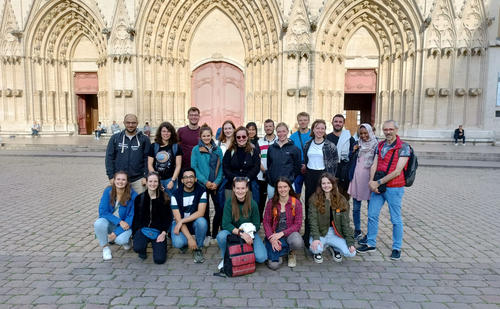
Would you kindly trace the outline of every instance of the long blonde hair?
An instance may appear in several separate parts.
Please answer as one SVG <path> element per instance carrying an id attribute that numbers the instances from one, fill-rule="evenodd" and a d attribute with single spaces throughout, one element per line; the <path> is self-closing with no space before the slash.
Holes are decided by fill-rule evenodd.
<path id="1" fill-rule="evenodd" d="M 119 201 L 118 201 L 121 205 L 125 206 L 127 202 L 131 199 L 131 188 L 128 175 L 125 171 L 119 171 L 114 174 L 113 179 L 116 179 L 117 174 L 118 175 L 125 175 L 127 179 L 127 183 L 124 189 L 124 191 Z M 116 186 L 114 181 L 113 180 L 112 189 L 110 193 L 110 204 L 114 206 L 115 202 L 116 204 L 118 194 Z"/>

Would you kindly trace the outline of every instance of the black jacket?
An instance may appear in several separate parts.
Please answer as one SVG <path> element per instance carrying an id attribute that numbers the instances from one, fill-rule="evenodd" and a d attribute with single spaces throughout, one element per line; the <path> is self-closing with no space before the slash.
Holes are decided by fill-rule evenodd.
<path id="1" fill-rule="evenodd" d="M 173 217 L 170 205 L 170 200 L 165 200 L 164 194 L 161 193 L 160 196 L 152 201 L 152 207 L 150 213 L 150 198 L 147 190 L 135 198 L 134 205 L 134 215 L 132 227 L 133 234 L 142 227 L 151 227 L 162 231 L 169 232 Z"/>
<path id="2" fill-rule="evenodd" d="M 277 141 L 270 146 L 267 153 L 267 179 L 269 184 L 274 187 L 278 178 L 282 176 L 288 178 L 293 183 L 296 176 L 300 174 L 301 164 L 301 154 L 299 148 L 289 139 L 281 148 Z"/>
<path id="3" fill-rule="evenodd" d="M 113 178 L 115 173 L 119 171 L 124 171 L 128 173 L 130 183 L 148 175 L 148 170 L 147 166 L 149 152 L 151 143 L 149 137 L 145 136 L 142 132 L 139 132 L 131 139 L 125 136 L 125 130 L 124 130 L 118 134 L 114 134 L 110 139 L 107 147 L 105 160 L 106 172 L 109 179 Z"/>
<path id="4" fill-rule="evenodd" d="M 237 150 L 233 151 L 228 149 L 225 153 L 223 160 L 223 171 L 225 176 L 227 180 L 226 189 L 232 189 L 233 177 L 247 177 L 251 180 L 255 180 L 260 170 L 260 159 L 259 152 L 254 147 L 251 153 L 245 152 L 244 148 L 238 147 L 237 146 Z M 239 153 L 243 155 L 243 160 L 239 160 Z"/>

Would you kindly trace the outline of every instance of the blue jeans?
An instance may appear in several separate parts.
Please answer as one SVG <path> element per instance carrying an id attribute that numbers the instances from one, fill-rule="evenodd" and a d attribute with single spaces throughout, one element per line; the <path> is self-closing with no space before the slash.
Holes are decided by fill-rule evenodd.
<path id="1" fill-rule="evenodd" d="M 255 237 L 253 241 L 253 245 L 255 257 L 257 263 L 264 263 L 267 259 L 267 251 L 264 244 L 262 240 L 258 235 L 257 233 L 253 233 Z M 218 233 L 217 237 L 217 241 L 220 249 L 222 258 L 224 258 L 224 253 L 225 255 L 227 236 L 232 233 L 226 230 L 223 230 Z"/>
<path id="2" fill-rule="evenodd" d="M 350 252 L 345 239 L 337 236 L 334 232 L 333 227 L 330 227 L 326 235 L 323 237 L 320 236 L 320 243 L 315 251 L 310 247 L 312 254 L 320 254 L 324 251 L 324 247 L 327 245 L 334 248 L 338 251 L 340 251 L 343 256 L 350 257 L 354 257 L 356 254 L 356 250 L 352 253 Z M 310 237 L 310 245 L 314 241 L 312 237 Z"/>
<path id="3" fill-rule="evenodd" d="M 301 194 L 303 185 L 304 183 L 304 176 L 301 174 L 299 174 L 295 179 L 293 185 L 294 185 L 294 189 L 297 194 Z"/>
<path id="4" fill-rule="evenodd" d="M 177 180 L 175 181 L 173 186 L 172 189 L 167 189 L 167 186 L 168 184 L 171 180 L 171 178 L 167 178 L 169 179 L 162 180 L 160 181 L 166 193 L 170 196 L 172 196 L 173 192 L 177 189 L 178 185 L 178 181 Z"/>
<path id="5" fill-rule="evenodd" d="M 267 200 L 272 199 L 275 193 L 275 188 L 273 187 L 269 184 L 267 186 Z"/>
<path id="6" fill-rule="evenodd" d="M 108 243 L 108 235 L 112 233 L 115 229 L 117 227 L 105 218 L 98 218 L 94 224 L 95 235 L 98 240 L 101 247 L 105 247 Z M 118 235 L 114 241 L 116 244 L 121 245 L 128 244 L 133 230 L 129 229 L 125 231 Z"/>
<path id="7" fill-rule="evenodd" d="M 404 193 L 404 187 L 387 187 L 386 192 L 379 194 L 372 192 L 368 209 L 368 220 L 367 243 L 368 246 L 372 247 L 376 247 L 376 240 L 378 229 L 379 216 L 381 209 L 386 201 L 389 208 L 391 222 L 393 225 L 393 241 L 392 250 L 401 250 L 403 235 L 403 225 L 401 212 L 402 200 Z"/>
<path id="8" fill-rule="evenodd" d="M 200 249 L 203 247 L 203 243 L 208 227 L 207 221 L 204 217 L 200 217 L 193 221 L 194 222 L 187 223 L 187 227 L 192 224 L 198 249 Z M 175 248 L 182 248 L 187 246 L 188 242 L 186 236 L 180 231 L 178 235 L 174 233 L 174 229 L 176 225 L 175 220 L 172 224 L 171 230 L 172 246 Z"/>
<path id="9" fill-rule="evenodd" d="M 259 184 L 257 180 L 255 179 L 250 182 L 250 188 L 252 195 L 253 200 L 257 203 L 258 206 L 260 198 L 259 188 Z"/>
<path id="10" fill-rule="evenodd" d="M 361 211 L 362 201 L 359 201 L 353 198 L 353 220 L 356 232 L 361 230 L 360 225 L 360 213 Z M 368 199 L 368 204 L 369 206 L 370 202 Z"/>

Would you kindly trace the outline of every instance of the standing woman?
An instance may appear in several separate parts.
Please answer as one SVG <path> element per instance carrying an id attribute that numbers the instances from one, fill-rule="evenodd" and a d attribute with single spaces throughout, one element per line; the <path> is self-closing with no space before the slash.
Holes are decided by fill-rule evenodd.
<path id="1" fill-rule="evenodd" d="M 326 245 L 333 249 L 332 256 L 336 262 L 342 262 L 342 255 L 349 257 L 354 257 L 356 253 L 352 228 L 350 226 L 349 212 L 348 211 L 349 206 L 347 201 L 343 195 L 339 193 L 335 177 L 328 173 L 325 173 L 321 175 L 316 191 L 310 198 L 309 218 L 311 231 L 310 248 L 314 256 L 315 263 L 323 263 L 322 253 Z"/>
<path id="2" fill-rule="evenodd" d="M 240 126 L 234 133 L 235 137 L 230 147 L 223 156 L 223 171 L 227 181 L 225 195 L 227 200 L 231 195 L 231 190 L 233 186 L 233 179 L 236 177 L 247 177 L 251 181 L 255 180 L 260 170 L 260 159 L 259 152 L 252 143 L 251 144 L 248 138 L 248 130 L 244 127 Z M 253 199 L 258 198 L 258 194 L 252 193 Z"/>
<path id="3" fill-rule="evenodd" d="M 263 222 L 266 238 L 266 246 L 268 257 L 268 267 L 273 270 L 277 270 L 282 264 L 282 256 L 288 254 L 288 266 L 292 268 L 296 266 L 296 260 L 295 251 L 303 248 L 304 244 L 303 240 L 299 233 L 302 223 L 303 216 L 302 209 L 302 205 L 297 195 L 292 188 L 292 183 L 287 177 L 279 177 L 276 183 L 277 190 L 275 191 L 274 195 L 267 203 L 265 210 Z"/>
<path id="4" fill-rule="evenodd" d="M 248 122 L 246 126 L 247 130 L 248 130 L 250 142 L 255 145 L 256 149 L 257 148 L 259 147 L 258 142 L 259 139 L 257 135 L 257 126 L 255 122 Z"/>
<path id="5" fill-rule="evenodd" d="M 157 171 L 161 179 L 161 184 L 165 191 L 171 196 L 173 191 L 177 188 L 178 180 L 182 162 L 182 157 L 183 153 L 181 147 L 179 147 L 177 134 L 173 125 L 168 122 L 161 123 L 156 132 L 155 138 L 155 142 L 151 145 L 148 160 L 148 171 L 150 172 Z"/>
<path id="6" fill-rule="evenodd" d="M 221 149 L 223 154 L 224 155 L 226 151 L 230 146 L 231 145 L 234 138 L 234 132 L 236 128 L 234 124 L 231 120 L 227 120 L 222 124 L 222 128 L 221 133 L 219 137 L 218 145 Z"/>
<path id="7" fill-rule="evenodd" d="M 148 243 L 151 242 L 153 251 L 153 260 L 155 264 L 161 264 L 165 263 L 167 256 L 167 247 L 166 234 L 169 230 L 173 219 L 172 212 L 170 206 L 170 200 L 168 195 L 164 193 L 160 184 L 160 176 L 155 172 L 150 172 L 147 176 L 147 190 L 139 195 L 135 199 L 135 213 L 132 228 L 134 235 L 133 241 L 134 250 L 143 261 L 148 257 L 146 252 Z"/>
<path id="8" fill-rule="evenodd" d="M 354 232 L 354 238 L 359 239 L 362 234 L 360 226 L 360 217 L 361 203 L 364 199 L 369 203 L 371 192 L 368 184 L 370 179 L 370 169 L 373 163 L 374 158 L 378 142 L 372 129 L 371 125 L 365 123 L 361 125 L 358 131 L 359 140 L 357 145 L 354 146 L 352 159 L 353 165 L 353 170 L 350 174 L 351 181 L 347 193 L 353 197 L 353 220 L 355 229 Z"/>
<path id="9" fill-rule="evenodd" d="M 326 139 L 326 122 L 321 119 L 314 121 L 311 128 L 311 135 L 312 139 L 306 142 L 304 149 L 304 159 L 306 167 L 305 182 L 305 209 L 306 215 L 304 241 L 308 247 L 310 227 L 308 223 L 309 209 L 309 199 L 316 189 L 319 177 L 325 172 L 335 175 L 336 173 L 338 161 L 338 155 L 336 147 L 333 143 Z"/>
<path id="10" fill-rule="evenodd" d="M 222 229 L 217 236 L 217 241 L 221 252 L 222 262 L 218 265 L 219 270 L 223 268 L 224 254 L 226 249 L 227 237 L 231 233 L 239 236 L 248 244 L 253 246 L 256 263 L 264 263 L 267 259 L 267 253 L 262 240 L 258 234 L 260 226 L 260 216 L 257 203 L 252 199 L 249 190 L 249 182 L 247 177 L 235 177 L 231 184 L 232 185 L 231 196 L 226 200 L 226 204 L 224 208 L 222 223 Z M 254 238 L 249 234 L 242 231 L 238 228 L 244 223 L 252 223 L 255 227 Z"/>
<path id="11" fill-rule="evenodd" d="M 211 128 L 206 124 L 201 126 L 200 131 L 200 140 L 198 145 L 193 148 L 191 158 L 191 167 L 195 170 L 197 179 L 199 184 L 206 189 L 207 195 L 207 205 L 204 216 L 208 224 L 207 235 L 215 239 L 221 224 L 222 216 L 222 211 L 217 196 L 217 190 L 222 180 L 222 159 L 223 157 L 221 148 L 217 146 L 213 140 L 213 133 Z M 210 235 L 210 208 L 208 194 L 213 199 L 215 214 L 212 224 L 212 231 Z M 205 246 L 209 246 L 209 238 L 207 243 Z"/>
<path id="12" fill-rule="evenodd" d="M 99 218 L 95 221 L 94 226 L 95 233 L 100 245 L 103 249 L 103 260 L 108 260 L 112 259 L 112 255 L 111 250 L 108 245 L 108 242 L 113 242 L 122 246 L 125 250 L 129 250 L 130 246 L 129 242 L 132 232 L 131 228 L 134 215 L 134 200 L 137 195 L 132 189 L 128 180 L 128 176 L 124 171 L 120 171 L 114 174 L 112 185 L 107 187 L 104 191 L 99 204 Z"/>

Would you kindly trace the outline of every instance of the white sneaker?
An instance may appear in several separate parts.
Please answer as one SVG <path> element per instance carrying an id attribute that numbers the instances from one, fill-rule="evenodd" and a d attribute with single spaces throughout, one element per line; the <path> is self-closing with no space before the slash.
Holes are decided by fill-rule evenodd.
<path id="1" fill-rule="evenodd" d="M 210 246 L 211 240 L 212 239 L 211 236 L 206 236 L 204 241 L 203 244 L 204 247 L 207 248 Z"/>
<path id="2" fill-rule="evenodd" d="M 121 247 L 125 250 L 130 250 L 131 247 L 130 242 L 131 241 L 128 242 Z"/>
<path id="3" fill-rule="evenodd" d="M 220 263 L 218 265 L 218 270 L 222 270 L 224 265 L 224 259 L 222 259 Z"/>
<path id="4" fill-rule="evenodd" d="M 111 249 L 107 246 L 103 248 L 103 260 L 111 260 L 112 258 L 112 256 Z"/>

